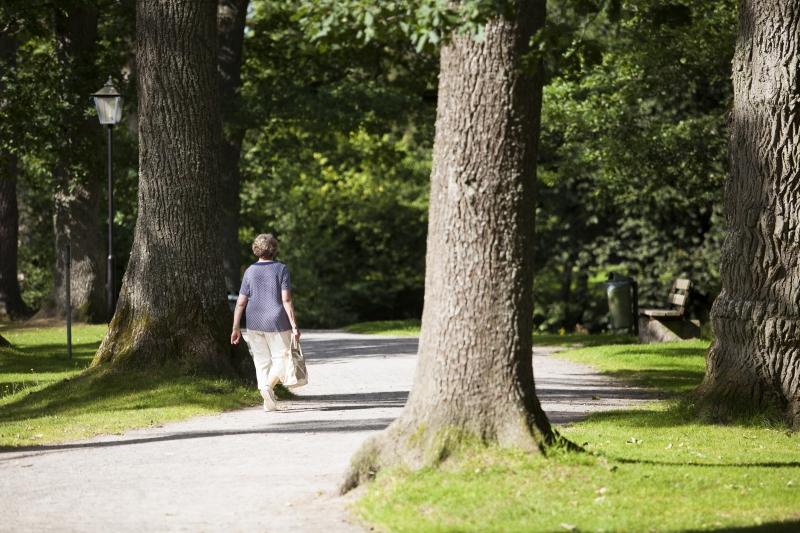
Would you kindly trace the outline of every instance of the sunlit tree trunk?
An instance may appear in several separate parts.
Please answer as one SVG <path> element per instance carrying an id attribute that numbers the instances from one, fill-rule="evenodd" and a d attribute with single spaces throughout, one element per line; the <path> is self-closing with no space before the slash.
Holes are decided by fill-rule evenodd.
<path id="1" fill-rule="evenodd" d="M 511 18 L 495 18 L 488 22 L 485 39 L 478 43 L 469 36 L 457 36 L 441 50 L 437 117 L 431 183 L 424 308 L 418 362 L 413 389 L 402 415 L 381 434 L 366 443 L 354 458 L 343 487 L 348 490 L 384 466 L 399 463 L 413 467 L 443 458 L 465 438 L 539 451 L 554 435 L 535 393 L 532 360 L 532 294 L 535 166 L 541 103 L 542 74 L 527 44 L 545 19 L 543 0 L 517 1 Z"/>
<path id="2" fill-rule="evenodd" d="M 739 14 L 739 33 L 733 65 L 734 100 L 731 118 L 731 171 L 726 185 L 725 202 L 728 229 L 721 256 L 722 291 L 711 309 L 715 341 L 708 355 L 706 377 L 699 391 L 705 407 L 715 415 L 724 417 L 734 412 L 779 409 L 795 427 L 800 426 L 800 264 L 800 173 L 800 109 L 797 104 L 800 93 L 798 36 L 800 32 L 800 3 L 788 0 L 769 1 L 741 0 Z"/>
<path id="3" fill-rule="evenodd" d="M 217 221 L 219 182 L 220 115 L 218 95 L 216 1 L 168 2 L 156 0 L 137 0 L 137 59 L 139 151 L 138 215 L 130 259 L 124 278 L 116 313 L 105 338 L 93 362 L 94 366 L 106 363 L 152 368 L 168 364 L 190 370 L 232 375 L 240 365 L 229 345 L 231 317 L 226 301 Z"/>
<path id="4" fill-rule="evenodd" d="M 243 42 L 248 0 L 219 0 L 218 15 L 220 93 L 223 129 L 220 164 L 220 173 L 222 184 L 220 200 L 220 228 L 223 253 L 223 264 L 226 288 L 229 293 L 239 293 L 241 254 L 238 237 L 240 202 L 240 178 L 239 165 L 242 142 L 245 130 L 240 112 L 240 95 Z"/>

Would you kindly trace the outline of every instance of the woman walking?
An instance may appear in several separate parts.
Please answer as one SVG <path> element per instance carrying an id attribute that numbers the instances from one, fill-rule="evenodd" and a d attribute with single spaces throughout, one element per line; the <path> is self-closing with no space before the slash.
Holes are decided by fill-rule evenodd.
<path id="1" fill-rule="evenodd" d="M 276 398 L 273 388 L 285 373 L 291 356 L 291 343 L 292 337 L 299 341 L 300 333 L 297 327 L 291 295 L 291 284 L 289 271 L 285 264 L 274 260 L 279 245 L 273 234 L 259 234 L 252 244 L 253 253 L 259 258 L 244 273 L 235 309 L 231 342 L 235 346 L 243 337 L 247 344 L 255 365 L 258 387 L 264 400 L 264 410 L 273 411 L 277 409 Z M 246 321 L 246 330 L 240 330 L 241 318 L 244 312 Z"/>

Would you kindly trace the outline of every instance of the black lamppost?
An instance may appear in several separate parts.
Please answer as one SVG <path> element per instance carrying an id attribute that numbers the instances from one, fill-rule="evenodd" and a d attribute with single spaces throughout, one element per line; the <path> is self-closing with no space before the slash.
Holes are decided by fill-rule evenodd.
<path id="1" fill-rule="evenodd" d="M 92 95 L 97 112 L 100 124 L 107 126 L 107 154 L 108 194 L 108 247 L 107 270 L 107 292 L 108 322 L 113 317 L 115 306 L 114 262 L 112 245 L 113 239 L 113 193 L 112 170 L 112 134 L 113 126 L 120 122 L 122 109 L 121 96 L 115 88 L 111 76 L 105 85 L 98 91 Z"/>

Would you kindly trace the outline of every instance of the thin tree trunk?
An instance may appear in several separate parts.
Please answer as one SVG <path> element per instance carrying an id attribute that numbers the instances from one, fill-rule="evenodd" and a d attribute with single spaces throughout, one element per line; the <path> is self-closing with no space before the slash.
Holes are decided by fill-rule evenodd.
<path id="1" fill-rule="evenodd" d="M 217 68 L 216 1 L 166 2 L 155 0 L 137 0 L 137 56 L 139 124 L 139 179 L 138 216 L 131 253 L 116 312 L 107 335 L 93 361 L 94 366 L 104 363 L 151 368 L 163 365 L 176 365 L 188 371 L 201 371 L 231 375 L 242 361 L 233 359 L 229 339 L 231 316 L 226 300 L 216 212 L 219 189 L 219 163 L 220 129 Z"/>
<path id="2" fill-rule="evenodd" d="M 7 318 L 19 318 L 27 315 L 27 309 L 22 299 L 17 275 L 18 239 L 18 228 L 19 220 L 17 202 L 17 159 L 15 154 L 5 154 L 2 158 L 2 175 L 0 175 L 0 319 Z"/>
<path id="3" fill-rule="evenodd" d="M 239 89 L 241 85 L 241 72 L 244 31 L 249 0 L 219 0 L 218 9 L 218 29 L 219 41 L 218 66 L 220 77 L 220 91 L 223 131 L 220 164 L 220 173 L 222 185 L 220 200 L 220 227 L 223 253 L 223 264 L 226 288 L 228 293 L 239 293 L 241 254 L 238 237 L 240 202 L 240 178 L 239 165 L 242 141 L 245 131 L 241 121 Z"/>
<path id="4" fill-rule="evenodd" d="M 562 327 L 568 330 L 575 326 L 570 315 L 570 310 L 572 307 L 572 276 L 573 257 L 567 257 L 565 262 L 562 267 L 561 288 L 560 300 L 563 306 L 563 313 L 561 319 L 561 327 Z"/>
<path id="5" fill-rule="evenodd" d="M 104 82 L 103 75 L 96 70 L 96 49 L 98 14 L 96 6 L 86 3 L 55 9 L 55 30 L 57 55 L 63 70 L 61 90 L 64 107 L 61 117 L 61 134 L 58 139 L 57 156 L 54 170 L 55 194 L 53 225 L 56 251 L 53 296 L 39 314 L 46 316 L 64 316 L 66 285 L 64 257 L 67 242 L 71 243 L 71 296 L 74 319 L 101 322 L 106 319 L 106 298 L 105 294 L 106 270 L 101 210 L 104 178 L 101 156 L 104 152 L 102 129 L 94 116 L 86 116 L 91 104 L 89 96 Z"/>
<path id="6" fill-rule="evenodd" d="M 465 438 L 536 450 L 553 439 L 553 432 L 535 394 L 532 360 L 532 303 L 535 164 L 539 127 L 542 76 L 528 54 L 530 37 L 544 23 L 544 0 L 522 0 L 516 3 L 514 19 L 496 18 L 488 22 L 485 39 L 478 43 L 468 36 L 457 36 L 441 50 L 437 117 L 431 185 L 424 308 L 418 363 L 413 390 L 401 416 L 383 433 L 366 443 L 354 458 L 342 489 L 348 490 L 387 465 L 398 463 L 413 467 L 445 457 Z"/>
<path id="7" fill-rule="evenodd" d="M 796 103 L 800 95 L 797 36 L 800 32 L 800 4 L 790 0 L 768 2 L 741 0 L 739 12 L 739 34 L 733 64 L 734 98 L 731 127 L 731 172 L 726 185 L 725 202 L 728 229 L 721 255 L 722 290 L 712 308 L 712 321 L 716 339 L 708 355 L 705 380 L 698 391 L 706 409 L 723 418 L 735 412 L 779 409 L 795 427 L 800 427 L 800 233 L 800 206 L 797 202 L 800 180 L 797 170 L 800 165 L 800 110 Z"/>
<path id="8" fill-rule="evenodd" d="M 5 138 L 2 139 L 3 147 L 0 153 L 0 319 L 9 318 L 18 318 L 26 315 L 28 311 L 22 299 L 17 275 L 18 271 L 18 244 L 19 216 L 17 200 L 18 163 L 16 154 L 8 149 L 12 143 L 13 132 L 9 124 L 0 127 Z M 3 32 L 0 36 L 0 70 L 6 73 L 14 72 L 16 64 L 17 39 L 12 35 Z M 0 112 L 10 105 L 10 98 L 3 83 L 0 78 Z"/>

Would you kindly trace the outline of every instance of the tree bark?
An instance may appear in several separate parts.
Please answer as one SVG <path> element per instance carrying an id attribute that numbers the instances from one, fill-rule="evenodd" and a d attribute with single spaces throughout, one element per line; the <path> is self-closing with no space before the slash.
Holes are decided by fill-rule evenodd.
<path id="1" fill-rule="evenodd" d="M 216 0 L 185 2 L 167 2 L 159 0 L 138 0 L 136 13 L 139 128 L 139 172 L 138 215 L 132 248 L 116 312 L 93 363 L 152 368 L 164 365 L 176 366 L 188 372 L 200 371 L 231 376 L 243 361 L 234 357 L 242 351 L 232 352 L 229 342 L 231 316 L 226 299 L 216 214 L 219 183 L 220 120 L 218 95 L 219 85 L 217 69 Z"/>
<path id="2" fill-rule="evenodd" d="M 67 241 L 71 244 L 71 297 L 74 320 L 98 322 L 106 320 L 106 265 L 101 213 L 104 176 L 101 156 L 104 152 L 102 130 L 94 116 L 87 113 L 91 103 L 89 97 L 104 81 L 96 68 L 98 11 L 96 6 L 86 3 L 77 3 L 67 8 L 56 7 L 54 18 L 57 55 L 62 68 L 61 93 L 63 106 L 54 173 L 55 190 L 53 223 L 56 252 L 53 295 L 41 311 L 40 316 L 64 316 L 65 308 L 66 285 L 64 257 Z"/>
<path id="3" fill-rule="evenodd" d="M 17 274 L 18 241 L 19 217 L 17 203 L 17 159 L 15 154 L 3 154 L 2 159 L 2 174 L 0 178 L 0 319 L 11 318 L 19 318 L 27 315 L 27 309 L 22 299 Z"/>
<path id="4" fill-rule="evenodd" d="M 544 0 L 522 0 L 515 3 L 512 18 L 494 18 L 487 23 L 485 40 L 477 42 L 468 36 L 455 36 L 441 51 L 437 117 L 431 183 L 424 308 L 418 361 L 413 390 L 401 416 L 377 437 L 367 442 L 354 458 L 341 489 L 348 490 L 387 465 L 399 463 L 413 468 L 445 457 L 464 439 L 541 451 L 555 436 L 536 396 L 532 364 L 532 299 L 535 165 L 538 140 L 542 77 L 538 61 L 533 61 L 528 44 L 533 34 L 544 23 Z"/>
<path id="5" fill-rule="evenodd" d="M 3 145 L 0 155 L 0 319 L 24 317 L 28 311 L 22 299 L 18 279 L 18 244 L 19 216 L 17 200 L 18 162 L 16 153 L 12 151 L 14 132 L 9 124 L 0 127 L 4 137 L 2 141 Z M 0 33 L 0 70 L 6 74 L 14 72 L 16 64 L 17 40 L 12 34 Z M 10 97 L 1 77 L 0 80 L 0 115 L 7 116 L 5 112 L 10 104 Z"/>
<path id="6" fill-rule="evenodd" d="M 796 169 L 800 166 L 800 108 L 796 105 L 800 95 L 797 36 L 800 31 L 800 5 L 790 0 L 768 1 L 740 0 L 739 32 L 733 64 L 734 99 L 731 120 L 731 169 L 724 194 L 728 229 L 721 255 L 722 290 L 712 308 L 711 317 L 716 339 L 708 355 L 705 380 L 698 391 L 705 409 L 715 416 L 724 418 L 739 411 L 762 412 L 778 408 L 794 427 L 800 427 L 800 218 L 800 205 L 797 201 L 800 179 Z"/>
<path id="7" fill-rule="evenodd" d="M 241 75 L 242 55 L 248 0 L 219 0 L 218 9 L 218 30 L 219 42 L 218 65 L 220 80 L 220 92 L 223 129 L 220 165 L 220 173 L 222 185 L 220 200 L 220 225 L 225 283 L 228 293 L 238 293 L 240 281 L 241 254 L 238 235 L 240 203 L 240 176 L 239 165 L 242 143 L 245 132 L 242 122 L 239 89 L 241 85 Z"/>

